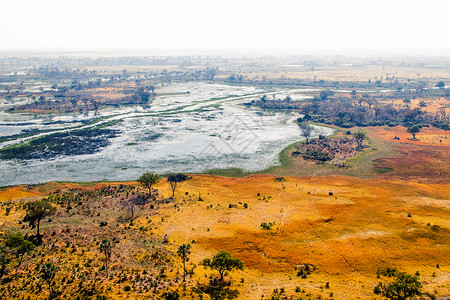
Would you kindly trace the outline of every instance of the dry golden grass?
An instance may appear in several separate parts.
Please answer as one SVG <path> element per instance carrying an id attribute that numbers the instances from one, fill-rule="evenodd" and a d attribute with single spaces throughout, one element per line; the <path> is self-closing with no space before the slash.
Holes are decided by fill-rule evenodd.
<path id="1" fill-rule="evenodd" d="M 446 150 L 450 145 L 450 132 L 442 129 L 431 127 L 423 127 L 419 133 L 415 135 L 417 140 L 411 140 L 412 136 L 411 134 L 407 132 L 407 128 L 400 126 L 395 127 L 386 128 L 380 127 L 374 127 L 370 130 L 372 134 L 377 136 L 388 141 L 392 141 L 397 144 L 401 144 L 428 145 L 444 147 Z M 401 139 L 399 140 L 394 140 L 395 135 Z"/>
<path id="2" fill-rule="evenodd" d="M 449 215 L 450 184 L 434 185 L 423 185 L 399 181 L 363 180 L 345 177 L 315 177 L 301 178 L 289 177 L 283 182 L 275 182 L 272 176 L 252 176 L 241 179 L 197 175 L 191 180 L 182 184 L 177 194 L 178 211 L 171 206 L 158 212 L 164 216 L 164 221 L 158 226 L 159 235 L 168 234 L 174 251 L 177 246 L 195 240 L 193 248 L 193 260 L 197 261 L 223 248 L 244 261 L 247 270 L 232 275 L 235 279 L 244 278 L 240 299 L 257 299 L 262 294 L 269 295 L 273 289 L 284 287 L 292 292 L 297 285 L 313 293 L 321 293 L 319 288 L 329 281 L 332 288 L 323 292 L 323 296 L 333 290 L 336 299 L 363 298 L 373 298 L 372 288 L 379 281 L 376 277 L 377 267 L 394 266 L 409 273 L 419 271 L 430 282 L 426 289 L 436 289 L 441 294 L 448 294 L 450 290 L 446 282 L 450 274 L 445 262 L 450 259 L 449 236 Z M 303 263 L 311 263 L 319 268 L 309 279 L 298 279 L 293 267 Z M 263 222 L 275 222 L 272 230 L 263 230 L 258 227 Z M 194 201 L 200 191 L 205 202 Z M 157 186 L 163 193 L 167 193 L 167 186 Z M 237 208 L 228 208 L 229 204 L 237 204 Z M 249 204 L 247 210 L 239 202 Z M 439 225 L 438 229 L 433 230 L 431 225 Z M 431 278 L 433 271 L 440 275 Z M 436 269 L 436 264 L 440 264 L 442 268 Z"/>
<path id="3" fill-rule="evenodd" d="M 391 79 L 394 75 L 399 81 L 404 82 L 408 79 L 426 79 L 436 83 L 440 80 L 448 80 L 450 76 L 449 70 L 423 67 L 393 66 L 370 65 L 348 66 L 336 65 L 338 66 L 321 66 L 312 68 L 303 66 L 286 67 L 280 66 L 275 66 L 268 70 L 261 71 L 259 68 L 253 71 L 243 70 L 243 74 L 251 78 L 257 76 L 261 77 L 265 76 L 268 78 L 279 78 L 283 76 L 287 78 L 304 79 L 330 80 L 357 81 L 377 80 L 382 78 L 385 79 L 387 74 Z M 223 68 L 226 70 L 236 72 L 235 68 Z"/>
<path id="4" fill-rule="evenodd" d="M 114 230 L 119 215 L 129 215 L 125 208 L 120 208 L 119 199 L 109 198 L 89 204 L 91 213 L 102 207 L 100 217 L 68 214 L 61 211 L 52 223 L 43 223 L 43 230 L 61 232 L 51 239 L 58 244 L 58 236 L 71 239 L 64 231 L 68 224 L 76 230 L 75 236 L 82 237 L 87 250 L 83 257 L 94 261 L 94 269 L 101 266 L 94 242 L 106 234 L 118 236 L 120 242 L 115 246 L 110 270 L 120 270 L 124 265 L 131 270 L 153 267 L 148 264 L 152 250 L 138 242 L 168 236 L 169 242 L 165 248 L 174 254 L 182 243 L 192 243 L 192 252 L 188 268 L 196 267 L 190 283 L 208 281 L 205 277 L 215 273 L 197 265 L 203 258 L 210 257 L 222 249 L 241 259 L 245 265 L 244 271 L 234 271 L 226 278 L 233 278 L 232 286 L 240 291 L 239 299 L 260 299 L 261 295 L 270 296 L 273 290 L 283 288 L 291 295 L 304 296 L 309 293 L 326 299 L 331 291 L 336 299 L 374 299 L 373 288 L 381 279 L 375 278 L 378 267 L 394 267 L 411 274 L 419 271 L 426 291 L 436 291 L 440 295 L 450 295 L 450 267 L 447 263 L 450 259 L 450 183 L 431 184 L 375 179 L 366 180 L 340 176 L 316 177 L 286 177 L 282 182 L 269 175 L 254 175 L 244 178 L 231 178 L 207 175 L 193 175 L 192 179 L 180 184 L 173 202 L 158 205 L 153 211 L 147 207 L 137 208 L 133 228 L 126 230 L 126 223 Z M 36 187 L 36 191 L 26 192 L 21 188 L 13 187 L 2 190 L 1 196 L 14 195 L 15 201 L 41 193 L 50 193 L 55 190 L 78 189 L 84 190 L 95 189 L 120 183 L 65 184 L 61 183 L 50 183 Z M 119 299 L 125 297 L 140 299 L 149 294 L 124 293 L 122 285 L 113 285 L 107 295 Z M 313 264 L 318 269 L 305 279 L 298 277 L 294 267 L 305 263 Z M 169 184 L 164 180 L 155 186 L 161 195 L 170 196 Z M 173 271 L 168 270 L 168 276 L 178 276 L 174 273 L 182 264 L 175 254 L 171 259 Z M 23 217 L 23 210 L 17 210 L 11 217 L 10 223 Z M 264 230 L 259 227 L 262 222 L 274 222 L 272 229 Z M 108 220 L 109 225 L 104 229 L 97 227 L 101 218 Z M 63 260 L 65 256 L 52 251 L 50 255 Z M 300 287 L 306 293 L 294 293 L 296 287 Z M 323 288 L 328 281 L 331 288 Z M 148 228 L 143 233 L 138 228 Z M 198 200 L 199 192 L 204 201 Z"/>
<path id="5" fill-rule="evenodd" d="M 17 187 L 5 188 L 1 190 L 0 191 L 0 202 L 4 202 L 10 200 L 15 200 L 21 198 L 30 197 L 39 195 L 40 194 L 36 191 L 32 190 L 27 190 L 26 187 L 22 186 L 15 186 Z"/>

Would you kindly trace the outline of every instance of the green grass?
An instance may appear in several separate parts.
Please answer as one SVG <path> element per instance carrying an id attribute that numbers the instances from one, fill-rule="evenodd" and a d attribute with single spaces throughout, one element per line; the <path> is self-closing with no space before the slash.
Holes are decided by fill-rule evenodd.
<path id="1" fill-rule="evenodd" d="M 378 138 L 370 138 L 365 142 L 368 147 L 354 157 L 345 162 L 346 168 L 341 168 L 328 163 L 320 164 L 313 162 L 304 160 L 300 157 L 294 157 L 290 154 L 296 150 L 294 145 L 305 142 L 303 141 L 295 143 L 282 150 L 279 156 L 280 166 L 274 166 L 256 173 L 263 174 L 268 174 L 282 176 L 298 176 L 302 177 L 311 175 L 324 176 L 336 175 L 357 177 L 363 179 L 372 178 L 376 175 L 393 171 L 388 168 L 377 168 L 373 160 L 388 157 L 395 157 L 399 155 L 391 144 L 387 141 Z M 341 131 L 344 132 L 350 129 L 342 129 L 337 131 L 334 135 L 327 137 L 333 139 L 338 138 L 337 134 Z M 360 128 L 353 128 L 352 133 L 362 129 Z M 323 124 L 314 124 L 321 126 Z M 367 134 L 370 136 L 370 132 Z"/>
<path id="2" fill-rule="evenodd" d="M 234 177 L 241 178 L 249 175 L 252 174 L 252 173 L 239 168 L 236 168 L 232 167 L 234 168 L 220 169 L 212 169 L 205 172 L 204 171 L 205 174 L 222 176 L 227 177 Z"/>
<path id="3" fill-rule="evenodd" d="M 102 129 L 103 128 L 114 125 L 121 122 L 122 120 L 120 119 L 118 120 L 116 120 L 110 121 L 106 123 L 94 127 L 89 129 L 90 130 Z"/>
<path id="4" fill-rule="evenodd" d="M 378 174 L 382 174 L 386 173 L 394 171 L 393 170 L 392 168 L 384 167 L 378 167 L 374 166 L 374 172 Z"/>
<path id="5" fill-rule="evenodd" d="M 14 149 L 23 147 L 28 146 L 29 146 L 32 141 L 42 139 L 40 138 L 44 138 L 48 135 L 43 135 L 41 136 L 32 138 L 10 146 L 0 149 L 0 152 L 4 152 L 6 150 Z"/>
<path id="6" fill-rule="evenodd" d="M 111 116 L 106 116 L 108 117 L 103 117 L 95 119 L 83 125 L 75 126 L 64 128 L 60 128 L 41 130 L 29 133 L 18 134 L 9 136 L 1 137 L 0 138 L 0 142 L 10 141 L 15 140 L 22 138 L 31 137 L 40 134 L 44 133 L 48 133 L 51 134 L 52 132 L 56 132 L 62 130 L 73 130 L 87 126 L 93 125 L 107 119 L 113 117 Z M 111 125 L 115 124 L 113 120 L 111 122 L 104 124 L 106 125 L 101 127 L 97 127 L 95 128 L 100 128 Z"/>

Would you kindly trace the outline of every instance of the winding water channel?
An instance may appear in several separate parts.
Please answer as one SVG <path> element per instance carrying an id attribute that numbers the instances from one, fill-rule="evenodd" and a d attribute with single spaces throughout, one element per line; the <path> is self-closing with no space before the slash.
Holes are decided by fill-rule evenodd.
<path id="1" fill-rule="evenodd" d="M 113 180 L 133 180 L 146 171 L 154 171 L 159 173 L 178 172 L 203 172 L 210 169 L 237 167 L 250 171 L 262 170 L 272 165 L 278 165 L 278 153 L 291 143 L 302 139 L 301 131 L 293 121 L 300 116 L 294 113 L 264 111 L 258 108 L 244 107 L 244 103 L 267 94 L 286 94 L 284 90 L 267 90 L 247 87 L 202 83 L 182 83 L 163 86 L 160 91 L 177 94 L 157 97 L 150 106 L 127 106 L 102 108 L 95 117 L 93 112 L 78 114 L 41 115 L 31 114 L 0 114 L 0 137 L 20 133 L 25 129 L 33 128 L 47 131 L 1 142 L 0 149 L 51 133 L 93 128 L 105 125 L 110 129 L 120 130 L 120 135 L 109 140 L 110 144 L 96 153 L 73 156 L 57 156 L 51 159 L 17 160 L 0 160 L 0 186 L 40 183 L 51 181 L 90 181 Z M 315 126 L 314 136 L 332 134 L 331 129 Z M 289 90 L 290 95 L 299 91 Z"/>

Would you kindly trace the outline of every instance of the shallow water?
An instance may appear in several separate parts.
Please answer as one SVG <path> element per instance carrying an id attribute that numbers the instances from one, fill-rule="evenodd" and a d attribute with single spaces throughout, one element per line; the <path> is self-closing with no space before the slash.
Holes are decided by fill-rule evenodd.
<path id="1" fill-rule="evenodd" d="M 151 107 L 133 106 L 107 108 L 100 111 L 101 116 L 112 116 L 121 122 L 107 128 L 122 130 L 119 137 L 110 140 L 111 144 L 99 152 L 92 154 L 41 160 L 20 161 L 16 160 L 0 160 L 0 186 L 39 183 L 57 180 L 72 181 L 133 180 L 147 170 L 159 173 L 180 172 L 201 172 L 211 169 L 237 167 L 250 171 L 261 170 L 278 163 L 278 154 L 284 148 L 294 142 L 302 139 L 301 131 L 293 121 L 301 115 L 293 113 L 273 112 L 262 111 L 258 108 L 246 108 L 241 103 L 260 97 L 260 93 L 269 92 L 253 88 L 201 83 L 171 84 L 161 89 L 167 92 L 184 92 L 189 90 L 190 94 L 166 96 L 156 98 Z M 88 116 L 68 114 L 51 116 L 52 120 L 78 121 L 82 118 L 93 118 L 93 111 Z M 20 121 L 34 122 L 33 127 L 43 127 L 42 122 L 50 117 L 34 116 L 19 116 Z M 328 135 L 333 131 L 329 128 L 315 127 L 314 135 Z M 65 128 L 60 123 L 54 128 Z M 11 115 L 7 120 L 11 122 Z"/>

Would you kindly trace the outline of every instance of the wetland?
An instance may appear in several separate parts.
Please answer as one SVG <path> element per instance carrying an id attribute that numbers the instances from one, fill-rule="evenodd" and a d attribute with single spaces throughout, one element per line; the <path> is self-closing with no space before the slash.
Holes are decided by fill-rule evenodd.
<path id="1" fill-rule="evenodd" d="M 300 129 L 294 122 L 301 114 L 294 112 L 272 111 L 246 107 L 244 103 L 265 94 L 271 95 L 282 94 L 284 90 L 277 88 L 260 88 L 203 82 L 162 84 L 156 86 L 157 96 L 148 104 L 137 104 L 104 106 L 95 110 L 58 112 L 48 111 L 12 113 L 15 103 L 24 103 L 20 96 L 4 105 L 6 109 L 0 130 L 3 147 L 0 151 L 0 172 L 11 174 L 0 179 L 0 186 L 53 181 L 76 181 L 131 180 L 147 170 L 168 173 L 177 171 L 188 172 L 203 172 L 213 169 L 224 169 L 238 167 L 246 171 L 258 171 L 278 164 L 278 153 L 284 148 L 302 138 Z M 314 136 L 331 134 L 332 130 L 324 127 L 314 126 Z M 21 121 L 13 122 L 16 117 Z"/>

